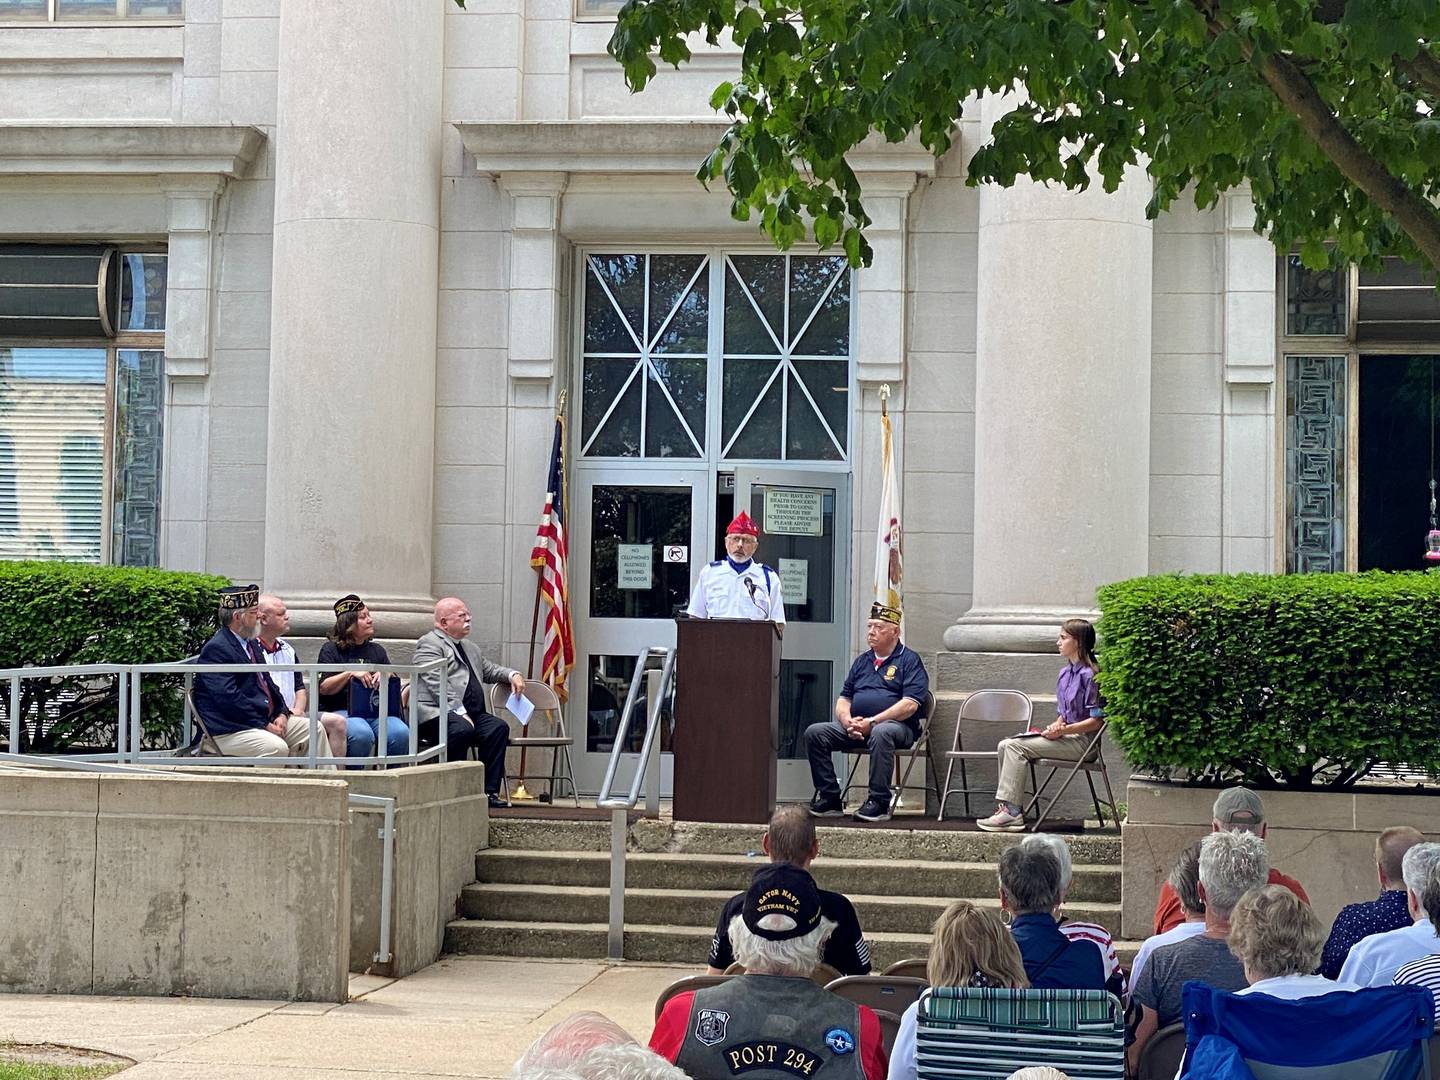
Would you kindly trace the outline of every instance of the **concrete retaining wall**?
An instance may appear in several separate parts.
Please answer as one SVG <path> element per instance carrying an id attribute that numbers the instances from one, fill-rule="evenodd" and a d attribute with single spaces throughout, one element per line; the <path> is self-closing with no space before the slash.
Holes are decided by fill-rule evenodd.
<path id="1" fill-rule="evenodd" d="M 350 948 L 350 830 L 345 784 L 332 780 L 247 776 L 73 774 L 6 769 L 0 777 L 0 986 L 9 992 L 162 995 L 343 1001 L 347 998 Z"/>
<path id="2" fill-rule="evenodd" d="M 1411 825 L 1433 835 L 1440 831 L 1440 792 L 1263 792 L 1268 827 L 1267 843 L 1272 865 L 1301 882 L 1317 914 L 1328 925 L 1345 904 L 1376 898 L 1378 890 L 1373 846 L 1380 830 L 1393 825 Z M 1129 816 L 1123 828 L 1122 881 L 1122 933 L 1125 938 L 1142 939 L 1152 933 L 1154 907 L 1160 886 L 1182 848 L 1209 831 L 1216 790 L 1133 780 L 1128 785 Z"/>

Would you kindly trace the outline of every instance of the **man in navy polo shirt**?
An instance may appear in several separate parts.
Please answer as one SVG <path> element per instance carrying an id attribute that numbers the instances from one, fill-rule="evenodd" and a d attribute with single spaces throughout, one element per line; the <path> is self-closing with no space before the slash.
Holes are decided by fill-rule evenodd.
<path id="1" fill-rule="evenodd" d="M 815 817 L 835 817 L 844 815 L 843 800 L 831 757 L 834 751 L 852 751 L 863 745 L 870 753 L 869 790 L 867 800 L 854 816 L 865 821 L 889 820 L 892 800 L 890 781 L 895 752 L 911 747 L 920 734 L 919 712 L 928 692 L 928 675 L 918 655 L 900 643 L 901 611 L 878 603 L 873 604 L 867 624 L 868 650 L 857 658 L 848 674 L 835 707 L 835 720 L 811 725 L 805 730 L 803 739 L 815 789 L 809 812 Z"/>

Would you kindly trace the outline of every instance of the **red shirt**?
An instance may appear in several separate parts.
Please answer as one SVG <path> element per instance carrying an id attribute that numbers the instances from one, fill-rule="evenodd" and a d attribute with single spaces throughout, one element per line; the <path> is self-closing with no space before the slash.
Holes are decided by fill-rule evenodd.
<path id="1" fill-rule="evenodd" d="M 671 1063 L 676 1061 L 689 1028 L 689 1019 L 693 1003 L 694 991 L 680 993 L 668 1001 L 657 1021 L 649 1043 L 650 1048 Z M 888 1057 L 884 1049 L 878 1017 L 870 1007 L 859 1006 L 860 1021 L 859 1046 L 862 1067 L 867 1080 L 886 1080 L 888 1071 Z"/>
<path id="2" fill-rule="evenodd" d="M 1154 934 L 1161 934 L 1185 921 L 1184 911 L 1177 895 L 1167 880 L 1162 886 L 1157 902 L 1154 918 Z M 1269 872 L 1268 884 L 1278 884 L 1285 887 L 1306 903 L 1310 904 L 1308 896 L 1299 882 L 1273 868 Z"/>

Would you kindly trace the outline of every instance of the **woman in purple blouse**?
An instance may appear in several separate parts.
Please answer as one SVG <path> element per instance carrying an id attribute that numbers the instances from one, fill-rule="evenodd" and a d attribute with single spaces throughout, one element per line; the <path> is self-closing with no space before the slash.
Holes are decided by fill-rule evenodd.
<path id="1" fill-rule="evenodd" d="M 1070 619 L 1063 624 L 1056 642 L 1059 653 L 1068 662 L 1056 681 L 1057 717 L 1045 729 L 1002 740 L 999 744 L 999 781 L 997 787 L 997 811 L 989 817 L 976 822 L 983 831 L 1021 832 L 1025 826 L 1021 810 L 1028 762 L 1043 759 L 1071 761 L 1079 760 L 1090 743 L 1090 737 L 1101 725 L 1102 714 L 1095 679 L 1098 666 L 1095 656 L 1096 633 L 1092 623 L 1082 619 Z"/>

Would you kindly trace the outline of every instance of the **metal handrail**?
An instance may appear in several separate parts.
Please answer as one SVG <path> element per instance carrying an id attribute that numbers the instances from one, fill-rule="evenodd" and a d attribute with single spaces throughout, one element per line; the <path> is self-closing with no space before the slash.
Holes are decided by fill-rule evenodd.
<path id="1" fill-rule="evenodd" d="M 378 833 L 382 843 L 381 905 L 378 949 L 371 959 L 378 964 L 390 963 L 393 958 L 391 925 L 393 906 L 394 880 L 395 819 L 396 801 L 394 797 L 347 792 L 348 806 L 378 807 L 383 813 L 383 823 Z M 18 755 L 7 762 L 5 756 L 0 756 L 0 767 L 35 767 L 74 771 L 87 771 L 111 774 L 173 776 L 178 766 L 164 767 L 94 761 L 72 758 L 41 755 Z"/>

